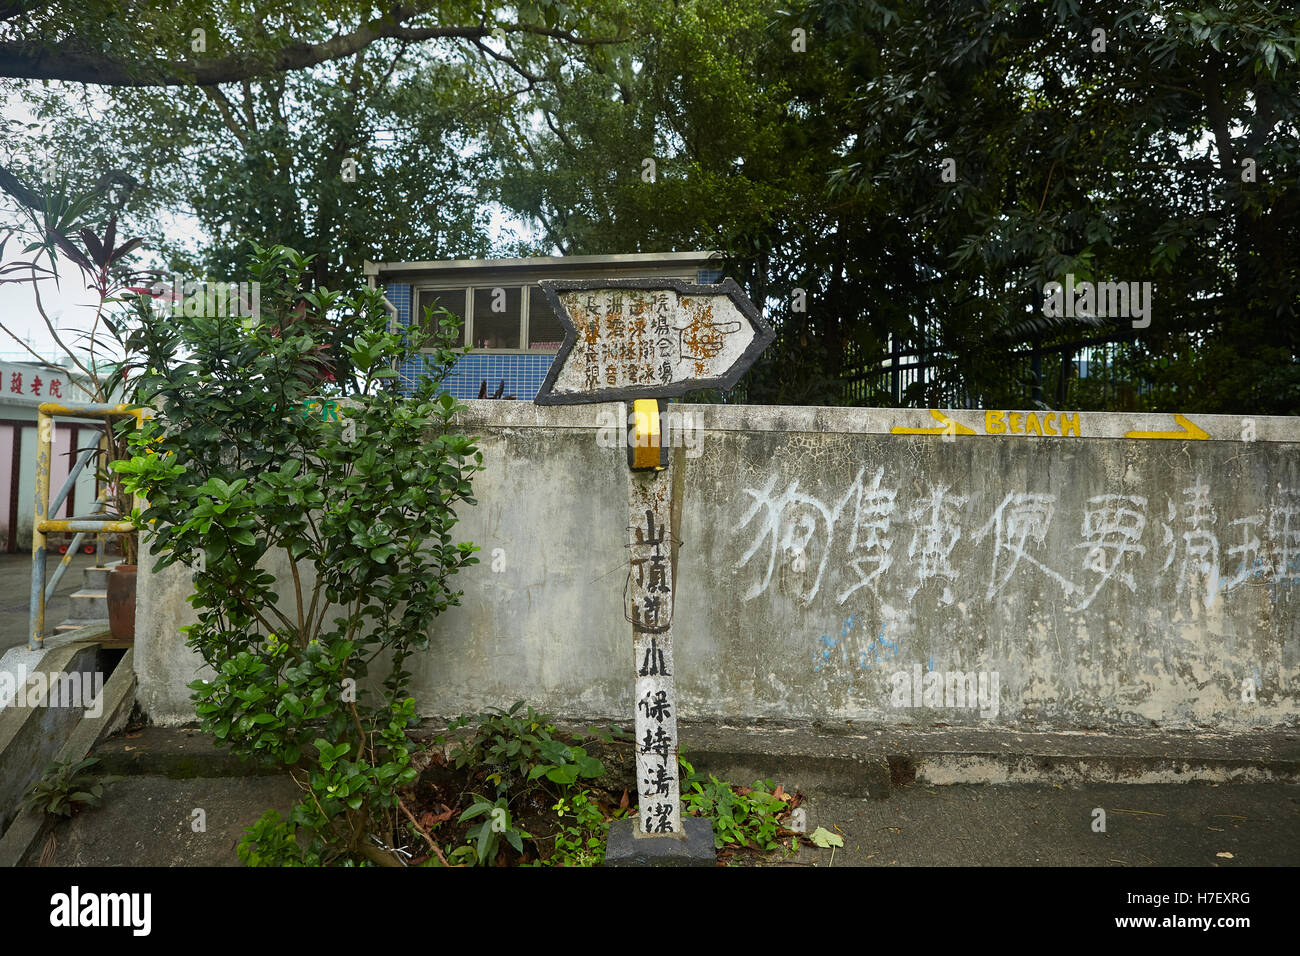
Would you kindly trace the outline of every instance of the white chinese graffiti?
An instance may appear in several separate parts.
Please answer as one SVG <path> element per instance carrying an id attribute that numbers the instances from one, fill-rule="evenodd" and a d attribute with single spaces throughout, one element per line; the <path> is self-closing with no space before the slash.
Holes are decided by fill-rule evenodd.
<path id="1" fill-rule="evenodd" d="M 1198 478 L 1192 487 L 1184 490 L 1187 500 L 1184 504 L 1185 522 L 1190 528 L 1182 533 L 1183 544 L 1183 559 L 1179 574 L 1178 591 L 1182 592 L 1187 584 L 1194 582 L 1197 577 L 1205 580 L 1206 594 L 1205 603 L 1207 607 L 1213 605 L 1219 590 L 1219 546 L 1217 538 L 1210 529 L 1218 517 L 1209 497 L 1209 487 Z"/>
<path id="2" fill-rule="evenodd" d="M 1044 545 L 1057 498 L 1051 494 L 1013 492 L 1007 494 L 985 526 L 973 536 L 976 542 L 982 541 L 992 530 L 995 544 L 990 580 L 985 597 L 992 598 L 1008 583 L 1022 559 L 1043 571 L 1062 585 L 1067 595 L 1078 590 L 1075 585 L 1028 553 L 1025 546 L 1031 544 L 1040 550 Z M 1006 567 L 1003 551 L 1009 552 L 1011 559 Z M 1000 562 L 1004 566 L 1000 574 Z"/>
<path id="3" fill-rule="evenodd" d="M 1144 511 L 1148 499 L 1140 496 L 1103 495 L 1090 498 L 1085 509 L 1082 525 L 1083 542 L 1075 547 L 1085 549 L 1082 568 L 1100 576 L 1092 590 L 1080 603 L 1066 610 L 1079 611 L 1088 608 L 1106 583 L 1118 574 L 1118 580 L 1132 592 L 1136 592 L 1136 583 L 1132 571 L 1124 569 L 1127 555 L 1144 555 L 1146 550 L 1139 542 L 1146 524 Z"/>
<path id="4" fill-rule="evenodd" d="M 756 597 L 768 589 L 779 554 L 802 556 L 807 554 L 809 543 L 817 532 L 819 520 L 829 543 L 838 511 L 832 511 L 814 497 L 798 494 L 798 480 L 792 481 L 778 497 L 771 494 L 778 478 L 771 476 L 762 490 L 744 489 L 744 493 L 753 499 L 753 504 L 739 522 L 741 530 L 754 521 L 756 528 L 755 536 L 749 548 L 741 557 L 739 566 L 747 565 L 766 546 L 766 561 L 761 580 L 753 585 L 746 594 L 746 600 Z M 808 600 L 816 596 L 829 552 L 824 549 Z"/>
<path id="5" fill-rule="evenodd" d="M 848 546 L 849 562 L 858 579 L 837 596 L 837 604 L 843 605 L 848 598 L 864 586 L 874 587 L 876 580 L 890 568 L 892 561 L 889 553 L 893 541 L 888 536 L 896 505 L 897 489 L 885 489 L 881 487 L 884 470 L 882 466 L 877 470 L 870 486 L 861 487 L 861 471 L 849 495 L 856 489 L 855 514 Z M 866 573 L 868 566 L 874 569 Z"/>
<path id="6" fill-rule="evenodd" d="M 932 487 L 922 502 L 908 512 L 908 518 L 916 523 L 908 554 L 915 562 L 918 585 L 909 591 L 909 597 L 913 597 L 917 591 L 931 580 L 941 578 L 954 583 L 959 575 L 950 562 L 950 554 L 961 536 L 960 510 L 967 500 L 964 496 L 949 496 L 947 486 Z M 945 588 L 943 603 L 952 603 L 951 591 Z"/>
<path id="7" fill-rule="evenodd" d="M 847 489 L 833 498 L 820 496 L 791 479 L 781 489 L 777 475 L 769 475 L 761 487 L 742 489 L 748 504 L 734 532 L 746 543 L 734 568 L 752 572 L 745 601 L 769 593 L 780 572 L 781 589 L 808 606 L 825 592 L 836 607 L 865 598 L 879 606 L 888 581 L 911 605 L 928 586 L 940 605 L 956 603 L 955 591 L 973 561 L 984 579 L 982 598 L 995 602 L 1018 578 L 1044 576 L 1063 597 L 1066 612 L 1084 612 L 1114 587 L 1136 594 L 1140 585 L 1166 580 L 1175 593 L 1199 596 L 1204 607 L 1256 580 L 1284 586 L 1300 582 L 1300 489 L 1278 488 L 1262 511 L 1220 522 L 1223 497 L 1216 497 L 1208 481 L 1196 475 L 1179 500 L 1166 499 L 1149 531 L 1148 497 L 1134 494 L 1099 494 L 1085 500 L 1075 540 L 1058 515 L 1062 508 L 1055 493 L 1007 491 L 994 507 L 942 484 L 915 483 L 916 497 L 905 505 L 896 480 L 878 466 L 868 480 L 866 468 L 860 469 Z M 818 654 L 848 653 L 845 644 L 828 636 Z M 1162 567 L 1146 562 L 1149 549 L 1165 554 Z M 905 555 L 895 546 L 908 541 Z"/>

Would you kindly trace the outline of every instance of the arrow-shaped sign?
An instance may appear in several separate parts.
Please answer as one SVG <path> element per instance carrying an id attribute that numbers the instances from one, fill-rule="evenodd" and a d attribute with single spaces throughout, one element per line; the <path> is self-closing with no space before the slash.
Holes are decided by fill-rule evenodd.
<path id="1" fill-rule="evenodd" d="M 1175 421 L 1184 430 L 1163 432 L 1147 431 L 1130 431 L 1125 434 L 1125 438 L 1144 439 L 1175 439 L 1206 440 L 1210 439 L 1208 433 L 1182 415 L 1174 413 L 1173 417 Z"/>
<path id="2" fill-rule="evenodd" d="M 534 402 L 541 405 L 589 403 L 641 398 L 669 398 L 702 388 L 730 389 L 773 339 L 775 333 L 732 278 L 715 285 L 697 285 L 674 279 L 571 280 L 539 282 L 565 332 L 562 346 Z"/>

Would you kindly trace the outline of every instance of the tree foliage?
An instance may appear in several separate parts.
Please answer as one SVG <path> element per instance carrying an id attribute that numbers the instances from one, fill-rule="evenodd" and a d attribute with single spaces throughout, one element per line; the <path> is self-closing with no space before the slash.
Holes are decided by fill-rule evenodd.
<path id="1" fill-rule="evenodd" d="M 362 263 L 515 253 L 591 254 L 711 249 L 767 310 L 780 336 L 736 394 L 752 402 L 1030 405 L 1292 413 L 1300 406 L 1298 314 L 1300 23 L 1282 0 L 1189 4 L 996 0 L 958 5 L 920 0 L 802 0 L 789 7 L 772 0 L 578 0 L 522 6 L 506 17 L 467 4 L 408 9 L 362 48 L 295 72 L 281 62 L 237 80 L 148 89 L 114 88 L 112 108 L 91 120 L 65 90 L 25 91 L 59 131 L 42 135 L 95 157 L 94 171 L 121 165 L 139 179 L 131 210 L 145 220 L 179 208 L 196 215 L 208 237 L 199 256 L 172 258 L 223 275 L 253 242 L 294 244 L 315 254 L 312 282 L 330 284 Z M 374 11 L 340 4 L 327 25 L 307 24 L 287 0 L 258 10 L 266 31 L 253 31 L 242 6 L 219 32 L 222 56 L 331 42 L 375 18 Z M 1040 309 L 1046 283 L 1077 279 L 1154 284 L 1151 326 L 1136 329 L 1128 318 L 1052 319 Z M 159 43 L 159 27 L 120 37 L 105 14 L 101 46 Z M 475 27 L 416 42 L 396 27 L 456 24 Z M 911 386 L 881 370 L 890 357 L 927 366 Z M 528 227 L 506 236 L 492 222 L 491 199 Z M 344 157 L 358 160 L 355 184 L 339 175 Z M 184 14 L 157 14 L 176 32 Z"/>
<path id="2" fill-rule="evenodd" d="M 483 461 L 472 440 L 450 426 L 458 406 L 449 396 L 433 397 L 450 364 L 459 321 L 448 314 L 428 330 L 436 347 L 429 375 L 407 400 L 391 387 L 394 361 L 416 355 L 419 346 L 390 328 L 378 292 L 298 291 L 311 262 L 291 249 L 258 249 L 251 273 L 261 285 L 261 313 L 246 325 L 239 317 L 159 315 L 141 301 L 139 326 L 129 345 L 145 362 L 139 393 L 158 413 L 132 436 L 135 458 L 115 466 L 150 503 L 140 519 L 160 568 L 179 562 L 193 569 L 196 623 L 182 630 L 213 673 L 190 685 L 203 728 L 241 757 L 273 759 L 292 768 L 306 794 L 286 822 L 268 817 L 250 834 L 241 853 L 251 862 L 371 862 L 399 865 L 380 837 L 392 834 L 400 787 L 415 780 L 406 728 L 416 721 L 405 665 L 411 654 L 427 648 L 432 619 L 460 600 L 450 578 L 475 559 L 476 546 L 453 540 L 457 504 L 475 504 L 470 482 Z M 365 678 L 376 663 L 386 671 L 381 689 Z"/>
<path id="3" fill-rule="evenodd" d="M 637 7 L 630 50 L 581 51 L 561 94 L 538 98 L 547 120 L 503 145 L 502 201 L 542 222 L 553 243 L 567 251 L 606 252 L 673 246 L 715 247 L 769 309 L 782 335 L 746 383 L 750 401 L 1023 405 L 1031 401 L 1189 410 L 1295 412 L 1300 402 L 1296 304 L 1300 297 L 1295 250 L 1300 234 L 1296 65 L 1300 28 L 1285 3 L 1193 6 L 993 2 L 975 5 L 818 1 L 790 11 L 755 2 Z M 1153 325 L 1138 333 L 1128 320 L 1059 321 L 1042 315 L 1043 288 L 1071 273 L 1080 281 L 1153 282 Z M 868 387 L 851 398 L 843 379 L 864 372 L 869 387 L 892 348 L 923 356 L 934 375 L 900 396 Z M 1121 388 L 1098 393 L 1073 378 L 1074 361 L 1096 341 L 1122 343 L 1109 353 Z M 661 178 L 650 184 L 636 176 L 640 156 L 655 156 Z M 1254 160 L 1255 182 L 1242 177 L 1244 160 Z"/>

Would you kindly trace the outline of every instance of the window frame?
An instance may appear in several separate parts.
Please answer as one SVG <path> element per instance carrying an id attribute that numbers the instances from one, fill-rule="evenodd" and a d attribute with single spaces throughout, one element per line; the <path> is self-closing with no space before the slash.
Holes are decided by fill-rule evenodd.
<path id="1" fill-rule="evenodd" d="M 474 326 L 474 304 L 475 294 L 480 291 L 490 291 L 497 288 L 520 290 L 520 333 L 518 341 L 521 347 L 529 341 L 531 291 L 539 288 L 540 280 L 484 283 L 480 282 L 449 285 L 425 285 L 412 283 L 414 307 L 418 311 L 421 298 L 426 293 L 460 291 L 465 297 L 465 313 L 461 346 L 456 350 L 463 353 L 472 347 Z M 475 353 L 493 355 L 527 354 L 532 355 L 557 355 L 558 351 L 518 347 L 514 348 L 472 348 Z M 421 352 L 433 352 L 433 349 L 421 348 Z"/>
<path id="2" fill-rule="evenodd" d="M 464 285 L 434 286 L 419 286 L 412 284 L 412 300 L 410 325 L 422 318 L 422 310 L 421 299 L 427 293 L 444 293 L 454 291 L 459 291 L 464 301 L 463 314 L 462 344 L 459 351 L 464 351 L 469 328 L 472 322 L 472 300 L 469 295 L 469 288 Z M 426 348 L 421 344 L 420 353 L 431 353 L 437 350 L 432 348 Z"/>

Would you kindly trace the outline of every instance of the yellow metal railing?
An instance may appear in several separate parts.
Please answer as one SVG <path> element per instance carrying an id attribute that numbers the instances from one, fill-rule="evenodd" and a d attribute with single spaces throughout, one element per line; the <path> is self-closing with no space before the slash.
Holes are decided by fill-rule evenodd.
<path id="1" fill-rule="evenodd" d="M 37 464 L 32 556 L 33 560 L 30 613 L 29 649 L 42 649 L 45 637 L 47 597 L 68 563 L 66 559 L 60 565 L 48 591 L 45 582 L 47 547 L 47 534 L 71 532 L 79 533 L 116 532 L 126 533 L 136 530 L 131 521 L 87 518 L 75 519 L 49 519 L 49 513 L 61 506 L 91 455 L 85 453 L 72 465 L 67 481 L 52 503 L 50 499 L 50 481 L 54 418 L 59 417 L 112 419 L 134 417 L 139 426 L 148 415 L 148 409 L 121 404 L 88 403 L 84 404 L 43 403 L 38 407 Z M 137 495 L 134 499 L 134 507 L 144 508 L 144 501 Z"/>

